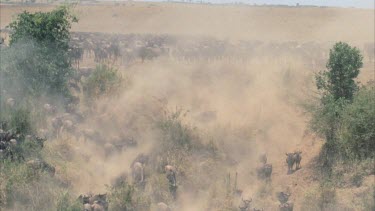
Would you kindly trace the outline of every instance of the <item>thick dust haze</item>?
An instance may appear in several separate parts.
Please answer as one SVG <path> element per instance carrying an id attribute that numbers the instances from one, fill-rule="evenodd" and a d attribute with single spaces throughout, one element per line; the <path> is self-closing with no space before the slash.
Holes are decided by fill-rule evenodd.
<path id="1" fill-rule="evenodd" d="M 159 150 L 164 137 L 158 123 L 173 112 L 182 111 L 181 122 L 192 130 L 197 143 L 215 146 L 219 158 L 215 161 L 198 152 L 188 153 L 180 159 L 190 164 L 184 169 L 177 164 L 178 198 L 171 206 L 183 211 L 207 210 L 214 190 L 221 192 L 228 174 L 233 178 L 238 173 L 238 189 L 242 190 L 242 198 L 252 198 L 254 206 L 274 211 L 278 205 L 275 193 L 279 191 L 289 191 L 298 209 L 303 196 L 303 189 L 317 183 L 311 179 L 312 170 L 308 169 L 321 147 L 321 140 L 308 133 L 308 117 L 303 106 L 315 98 L 314 73 L 324 69 L 326 60 L 321 59 L 316 62 L 270 45 L 266 48 L 257 48 L 247 57 L 239 58 L 227 56 L 211 59 L 186 59 L 176 56 L 174 47 L 169 47 L 169 53 L 152 59 L 123 62 L 118 60 L 113 63 L 124 79 L 121 91 L 114 96 L 102 98 L 95 102 L 84 102 L 82 94 L 77 94 L 81 98 L 80 109 L 89 114 L 79 126 L 79 133 L 61 133 L 56 139 L 46 141 L 46 156 L 56 167 L 56 175 L 71 186 L 77 195 L 88 192 L 103 193 L 109 189 L 105 185 L 110 185 L 121 175 L 130 175 L 132 162 L 140 153 L 149 155 Z M 374 34 L 373 11 L 325 8 L 296 8 L 182 5 L 161 3 L 124 3 L 119 6 L 109 5 L 83 6 L 79 5 L 75 9 L 81 21 L 72 28 L 76 32 L 97 32 L 127 34 L 175 34 L 177 46 L 190 46 L 180 35 L 217 39 L 241 47 L 241 41 L 261 41 L 265 45 L 271 43 L 293 42 L 294 48 L 300 48 L 301 44 L 311 41 L 324 46 L 324 55 L 328 55 L 327 42 L 348 41 L 362 49 L 365 42 L 371 42 Z M 303 151 L 302 170 L 287 176 L 285 152 Z M 265 153 L 273 168 L 272 180 L 268 183 L 256 177 L 256 168 L 259 164 L 259 156 Z M 365 53 L 365 65 L 360 76 L 363 83 L 375 77 L 373 68 Z M 1 7 L 2 28 L 10 19 L 21 8 Z M 136 141 L 136 145 L 115 150 L 110 149 L 123 137 Z M 96 65 L 86 52 L 80 67 L 92 67 Z M 156 178 L 146 172 L 146 182 Z M 101 13 L 100 22 L 91 15 Z M 153 169 L 159 167 L 146 165 L 144 169 Z M 83 135 L 91 132 L 95 138 Z M 33 12 L 37 8 L 25 8 Z M 180 182 L 179 177 L 188 180 Z M 90 139 L 102 139 L 98 142 Z M 234 204 L 240 204 L 240 198 Z M 198 46 L 198 50 L 205 46 Z"/>

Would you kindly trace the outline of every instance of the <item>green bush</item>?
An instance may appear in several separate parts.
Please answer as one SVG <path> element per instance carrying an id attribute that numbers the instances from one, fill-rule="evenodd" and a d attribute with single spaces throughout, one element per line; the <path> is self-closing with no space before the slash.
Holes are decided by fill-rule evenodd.
<path id="1" fill-rule="evenodd" d="M 137 189 L 137 187 L 130 185 L 126 182 L 122 182 L 119 186 L 110 187 L 109 190 L 109 198 L 110 210 L 115 211 L 131 211 L 135 210 L 144 211 L 149 210 L 150 206 L 150 202 L 149 198 L 144 195 L 141 191 Z"/>
<path id="2" fill-rule="evenodd" d="M 57 94 L 66 96 L 70 95 L 67 83 L 71 77 L 73 72 L 71 67 L 70 48 L 69 44 L 71 23 L 78 20 L 71 14 L 68 7 L 60 7 L 50 12 L 38 12 L 32 14 L 26 11 L 18 15 L 16 19 L 9 26 L 12 31 L 10 35 L 10 47 L 1 52 L 1 61 L 0 70 L 1 78 L 7 79 L 1 82 L 10 90 L 17 90 L 19 96 L 26 94 L 37 96 L 48 94 Z"/>
<path id="3" fill-rule="evenodd" d="M 163 140 L 165 144 L 174 146 L 190 148 L 192 146 L 193 142 L 196 137 L 194 137 L 194 129 L 188 125 L 184 123 L 183 122 L 183 118 L 188 113 L 183 111 L 182 109 L 178 109 L 174 112 L 170 112 L 166 111 L 163 119 L 159 122 L 159 126 L 163 133 Z"/>
<path id="4" fill-rule="evenodd" d="M 105 64 L 99 64 L 101 65 L 97 65 L 93 73 L 88 77 L 86 81 L 83 82 L 83 88 L 84 94 L 87 100 L 90 100 L 97 99 L 103 96 L 108 95 L 115 94 L 120 89 L 122 80 L 121 76 L 118 73 L 117 69 L 111 67 Z"/>
<path id="5" fill-rule="evenodd" d="M 375 111 L 374 107 L 375 103 L 375 88 L 374 84 L 370 84 L 367 86 L 363 86 L 360 90 L 355 96 L 352 103 L 345 108 L 343 112 L 342 119 L 342 126 L 339 132 L 340 138 L 342 142 L 342 150 L 346 157 L 354 159 L 358 159 L 362 160 L 368 158 L 375 158 Z"/>
<path id="6" fill-rule="evenodd" d="M 317 88 L 321 91 L 320 100 L 317 106 L 309 108 L 312 114 L 312 118 L 310 122 L 312 130 L 325 138 L 326 142 L 324 145 L 320 154 L 320 160 L 324 171 L 331 175 L 331 171 L 334 163 L 339 159 L 348 160 L 362 160 L 374 157 L 375 153 L 372 149 L 375 148 L 375 109 L 372 108 L 375 103 L 373 83 L 359 88 L 355 79 L 358 75 L 362 66 L 362 56 L 357 48 L 352 47 L 345 43 L 339 42 L 334 45 L 330 52 L 330 56 L 326 66 L 327 70 L 319 73 L 316 77 L 316 82 Z M 359 177 L 355 177 L 354 181 L 360 181 Z"/>

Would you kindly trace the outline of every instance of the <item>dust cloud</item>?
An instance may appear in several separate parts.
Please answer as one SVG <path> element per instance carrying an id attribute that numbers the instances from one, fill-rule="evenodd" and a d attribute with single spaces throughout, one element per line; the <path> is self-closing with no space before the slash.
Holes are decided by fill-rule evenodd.
<path id="1" fill-rule="evenodd" d="M 285 153 L 300 150 L 308 154 L 311 146 L 315 148 L 320 145 L 310 145 L 313 141 L 306 137 L 308 116 L 304 112 L 302 105 L 312 99 L 314 91 L 314 73 L 324 68 L 324 61 L 314 66 L 306 64 L 306 60 L 278 49 L 269 48 L 265 51 L 255 51 L 252 56 L 244 59 L 226 58 L 187 61 L 171 56 L 162 56 L 143 62 L 139 61 L 126 65 L 114 63 L 125 79 L 123 89 L 114 97 L 103 98 L 94 103 L 80 105 L 82 110 L 87 110 L 90 114 L 79 127 L 79 131 L 91 131 L 96 137 L 87 138 L 83 132 L 75 134 L 62 134 L 55 140 L 50 140 L 47 144 L 47 154 L 51 162 L 57 166 L 57 176 L 68 183 L 77 194 L 88 192 L 101 193 L 106 192 L 108 186 L 121 175 L 130 175 L 132 162 L 141 153 L 148 155 L 159 149 L 163 138 L 162 132 L 155 125 L 168 112 L 181 109 L 186 114 L 183 119 L 184 123 L 193 128 L 201 144 L 214 144 L 220 153 L 222 163 L 211 165 L 198 152 L 190 154 L 188 160 L 190 169 L 185 172 L 183 178 L 196 178 L 206 184 L 207 190 L 189 190 L 189 187 L 179 187 L 179 199 L 175 203 L 179 210 L 204 210 L 212 196 L 209 192 L 222 184 L 229 172 L 232 177 L 238 172 L 238 188 L 242 190 L 244 197 L 252 198 L 257 206 L 270 209 L 277 207 L 275 192 L 286 187 L 284 177 L 276 178 L 286 174 Z M 347 40 L 357 43 L 367 42 L 373 31 L 369 33 L 368 23 L 364 21 L 357 25 L 357 21 L 369 16 L 369 10 L 356 10 L 349 16 L 344 15 L 347 10 L 329 8 L 325 9 L 311 8 L 294 9 L 280 8 L 259 8 L 162 4 L 152 4 L 138 3 L 134 7 L 124 4 L 120 8 L 112 6 L 78 6 L 77 11 L 82 11 L 82 22 L 73 27 L 75 31 L 158 34 L 163 33 L 228 38 L 232 41 L 249 40 L 302 42 L 312 40 L 325 41 Z M 275 168 L 270 187 L 257 179 L 255 172 L 259 157 L 263 153 L 267 153 L 268 161 Z M 114 144 L 123 137 L 137 141 L 137 145 L 130 147 L 123 147 L 119 150 L 108 149 L 105 145 L 91 140 L 97 138 L 102 142 Z M 97 22 L 91 15 L 93 10 L 102 10 L 105 21 Z M 367 64 L 362 81 L 367 82 L 373 75 L 373 69 Z M 265 198 L 259 194 L 262 188 L 271 188 L 270 195 Z M 206 167 L 214 177 L 208 178 L 206 172 L 200 175 L 200 171 L 192 171 Z M 275 24 L 275 16 L 267 13 L 274 13 L 280 20 L 285 19 L 281 25 Z M 347 30 L 347 25 L 353 23 L 360 30 Z M 293 196 L 298 204 L 300 190 L 296 189 Z M 83 65 L 94 66 L 91 61 L 82 61 Z M 311 153 L 303 162 L 314 157 Z M 229 11 L 221 17 L 221 11 Z M 183 17 L 180 23 L 175 17 Z M 245 22 L 249 17 L 254 19 L 250 22 Z M 176 40 L 181 45 L 186 41 Z M 138 15 L 137 11 L 148 11 Z M 237 22 L 231 17 L 239 17 Z"/>

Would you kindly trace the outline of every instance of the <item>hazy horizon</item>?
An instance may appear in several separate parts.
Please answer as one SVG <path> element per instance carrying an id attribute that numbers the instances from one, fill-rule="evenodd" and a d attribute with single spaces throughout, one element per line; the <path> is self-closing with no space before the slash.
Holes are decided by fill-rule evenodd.
<path id="1" fill-rule="evenodd" d="M 353 0 L 328 0 L 330 1 L 322 0 L 170 0 L 168 1 L 181 2 L 188 2 L 186 3 L 193 2 L 191 3 L 198 2 L 202 2 L 218 4 L 223 4 L 234 3 L 232 4 L 240 3 L 252 5 L 254 4 L 261 5 L 265 4 L 266 5 L 285 5 L 294 6 L 298 4 L 302 6 L 307 5 L 312 6 L 316 6 L 339 7 L 344 7 L 367 8 L 374 8 L 374 1 L 370 0 L 363 0 L 359 1 Z M 167 1 L 169 0 L 144 0 L 147 1 L 151 1 L 156 2 Z"/>

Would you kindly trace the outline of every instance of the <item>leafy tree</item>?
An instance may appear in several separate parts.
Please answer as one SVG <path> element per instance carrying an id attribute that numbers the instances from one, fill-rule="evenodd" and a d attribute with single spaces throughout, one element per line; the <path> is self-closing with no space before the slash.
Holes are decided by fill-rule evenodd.
<path id="1" fill-rule="evenodd" d="M 346 107 L 352 102 L 354 97 L 359 89 L 358 85 L 355 79 L 358 75 L 363 64 L 362 61 L 362 56 L 357 48 L 349 46 L 347 43 L 337 42 L 330 51 L 329 59 L 326 65 L 327 70 L 319 73 L 316 77 L 316 83 L 318 90 L 320 90 L 322 94 L 319 105 L 313 110 L 313 117 L 311 121 L 312 129 L 316 132 L 325 137 L 326 141 L 320 154 L 320 158 L 324 168 L 324 171 L 330 175 L 332 165 L 338 155 L 342 154 L 343 145 L 340 133 L 343 124 L 342 117 L 346 112 Z"/>
<path id="2" fill-rule="evenodd" d="M 345 108 L 342 117 L 342 126 L 339 132 L 342 143 L 342 150 L 345 156 L 350 158 L 359 159 L 365 159 L 369 157 L 375 158 L 375 107 L 374 109 L 375 101 L 375 84 L 369 84 L 369 85 L 362 87 L 359 91 L 357 95 L 353 98 L 353 102 Z"/>
<path id="3" fill-rule="evenodd" d="M 326 66 L 327 70 L 319 73 L 316 78 L 317 82 L 317 88 L 322 91 L 325 96 L 329 95 L 333 96 L 335 100 L 342 98 L 348 100 L 352 100 L 354 94 L 358 89 L 358 85 L 354 80 L 358 75 L 360 71 L 359 69 L 364 65 L 362 61 L 363 57 L 357 48 L 349 46 L 347 43 L 337 42 L 330 51 L 329 59 Z"/>
<path id="4" fill-rule="evenodd" d="M 71 13 L 68 7 L 60 7 L 50 12 L 44 12 L 30 13 L 26 11 L 18 15 L 16 20 L 12 22 L 9 26 L 12 32 L 10 36 L 10 46 L 6 51 L 2 52 L 1 70 L 3 76 L 9 79 L 6 86 L 15 86 L 19 89 L 19 93 L 23 93 L 35 95 L 41 95 L 46 93 L 53 94 L 61 94 L 65 96 L 70 96 L 67 83 L 72 75 L 71 61 L 69 44 L 71 23 L 78 21 Z M 12 83 L 16 80 L 17 84 Z"/>

